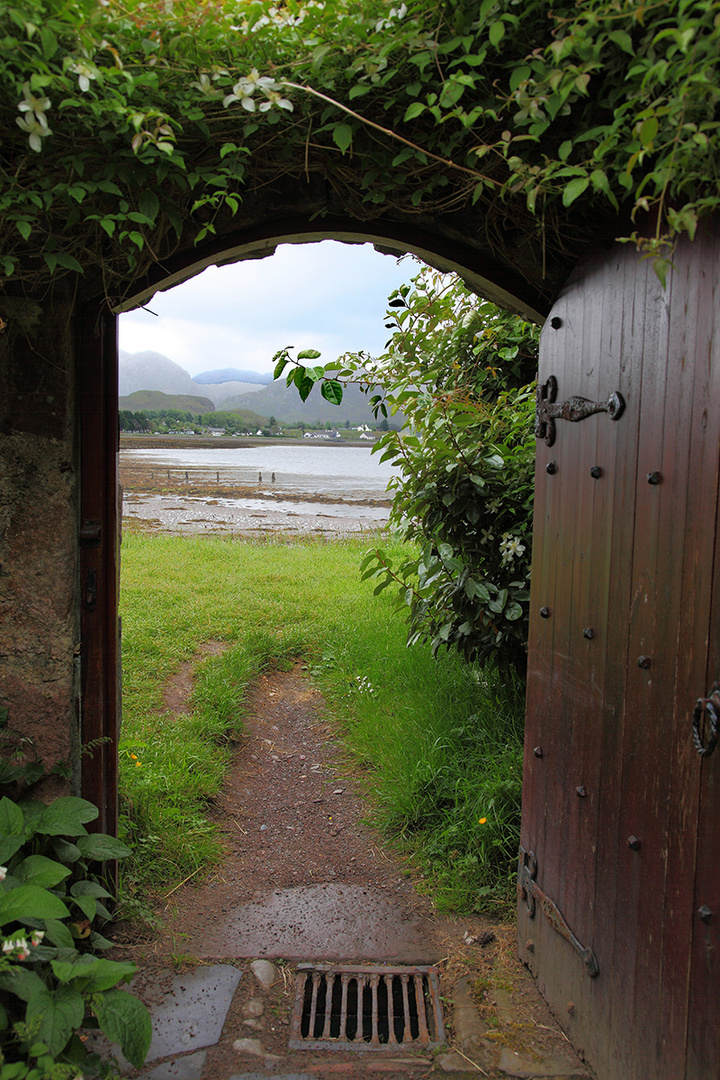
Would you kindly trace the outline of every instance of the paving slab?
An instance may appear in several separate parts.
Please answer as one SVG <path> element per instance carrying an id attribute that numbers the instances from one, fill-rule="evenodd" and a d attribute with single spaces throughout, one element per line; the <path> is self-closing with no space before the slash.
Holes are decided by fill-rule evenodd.
<path id="1" fill-rule="evenodd" d="M 220 1038 L 229 1007 L 242 974 L 235 966 L 224 964 L 216 964 L 174 976 L 169 987 L 161 990 L 162 996 L 155 1000 L 150 996 L 150 1011 L 153 1024 L 153 1035 L 147 1061 L 214 1045 Z"/>
<path id="2" fill-rule="evenodd" d="M 149 1009 L 152 1023 L 152 1040 L 146 1059 L 146 1064 L 162 1058 L 178 1057 L 171 1067 L 177 1071 L 166 1072 L 170 1064 L 159 1066 L 157 1073 L 142 1073 L 154 1080 L 198 1080 L 205 1060 L 195 1072 L 199 1055 L 190 1053 L 216 1044 L 220 1039 L 230 1005 L 243 972 L 230 964 L 214 964 L 197 968 L 184 974 L 163 973 L 151 979 L 142 977 L 142 986 L 138 985 L 138 975 L 128 988 L 143 1000 Z M 99 1052 L 116 1058 L 121 1071 L 128 1072 L 132 1067 L 122 1054 L 118 1045 L 111 1044 L 103 1035 L 91 1035 L 88 1045 Z"/>

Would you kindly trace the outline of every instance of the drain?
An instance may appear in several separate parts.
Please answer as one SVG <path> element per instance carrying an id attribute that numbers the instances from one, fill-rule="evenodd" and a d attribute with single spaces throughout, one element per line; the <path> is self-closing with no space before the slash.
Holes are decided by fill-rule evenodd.
<path id="1" fill-rule="evenodd" d="M 399 1046 L 436 1047 L 445 1042 L 437 969 L 424 966 L 354 966 L 305 963 L 298 965 L 296 995 L 291 1024 L 289 1048 L 336 1048 L 362 1050 L 394 1049 Z"/>

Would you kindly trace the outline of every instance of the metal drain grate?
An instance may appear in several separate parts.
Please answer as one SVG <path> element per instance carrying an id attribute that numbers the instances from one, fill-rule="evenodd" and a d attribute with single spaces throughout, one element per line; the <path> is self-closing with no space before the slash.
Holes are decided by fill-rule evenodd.
<path id="1" fill-rule="evenodd" d="M 289 1048 L 336 1048 L 362 1050 L 394 1049 L 399 1046 L 434 1047 L 445 1042 L 437 971 L 431 967 L 354 966 L 306 963 L 298 965 L 296 995 L 291 1024 Z"/>

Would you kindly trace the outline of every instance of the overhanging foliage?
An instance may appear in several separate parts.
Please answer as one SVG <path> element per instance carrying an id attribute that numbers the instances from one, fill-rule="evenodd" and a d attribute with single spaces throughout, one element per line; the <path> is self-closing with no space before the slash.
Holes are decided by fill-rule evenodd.
<path id="1" fill-rule="evenodd" d="M 651 212 L 656 225 L 641 240 L 662 274 L 678 231 L 694 232 L 699 218 L 717 208 L 720 23 L 713 0 L 591 0 L 549 8 L 541 0 L 415 1 L 394 7 L 379 0 L 269 3 L 216 0 L 128 0 L 26 0 L 0 6 L 2 144 L 0 148 L 0 269 L 8 279 L 36 285 L 61 272 L 101 278 L 106 294 L 116 301 L 129 280 L 157 261 L 225 227 L 249 192 L 288 179 L 319 177 L 352 216 L 368 220 L 384 214 L 437 216 L 473 207 L 493 250 L 520 273 L 540 279 L 568 268 L 602 221 L 613 221 L 615 234 L 633 236 L 633 214 Z"/>

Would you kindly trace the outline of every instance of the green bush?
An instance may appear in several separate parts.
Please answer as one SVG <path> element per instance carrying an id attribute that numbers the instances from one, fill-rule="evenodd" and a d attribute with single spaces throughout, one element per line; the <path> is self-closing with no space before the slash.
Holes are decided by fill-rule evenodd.
<path id="1" fill-rule="evenodd" d="M 39 1080 L 44 1077 L 60 1080 L 84 1074 L 109 1075 L 114 1066 L 87 1050 L 77 1031 L 83 1028 L 99 1028 L 136 1068 L 143 1065 L 151 1040 L 151 1021 L 146 1007 L 134 996 L 117 988 L 135 974 L 134 964 L 109 960 L 101 954 L 113 945 L 97 928 L 112 917 L 105 903 L 112 897 L 90 866 L 124 857 L 130 852 L 123 843 L 105 834 L 88 832 L 85 826 L 99 817 L 97 808 L 87 801 L 73 796 L 60 797 L 48 805 L 28 797 L 30 788 L 14 799 L 3 793 L 40 778 L 37 761 L 30 769 L 18 759 L 0 761 L 0 1073 L 4 1080 Z"/>

